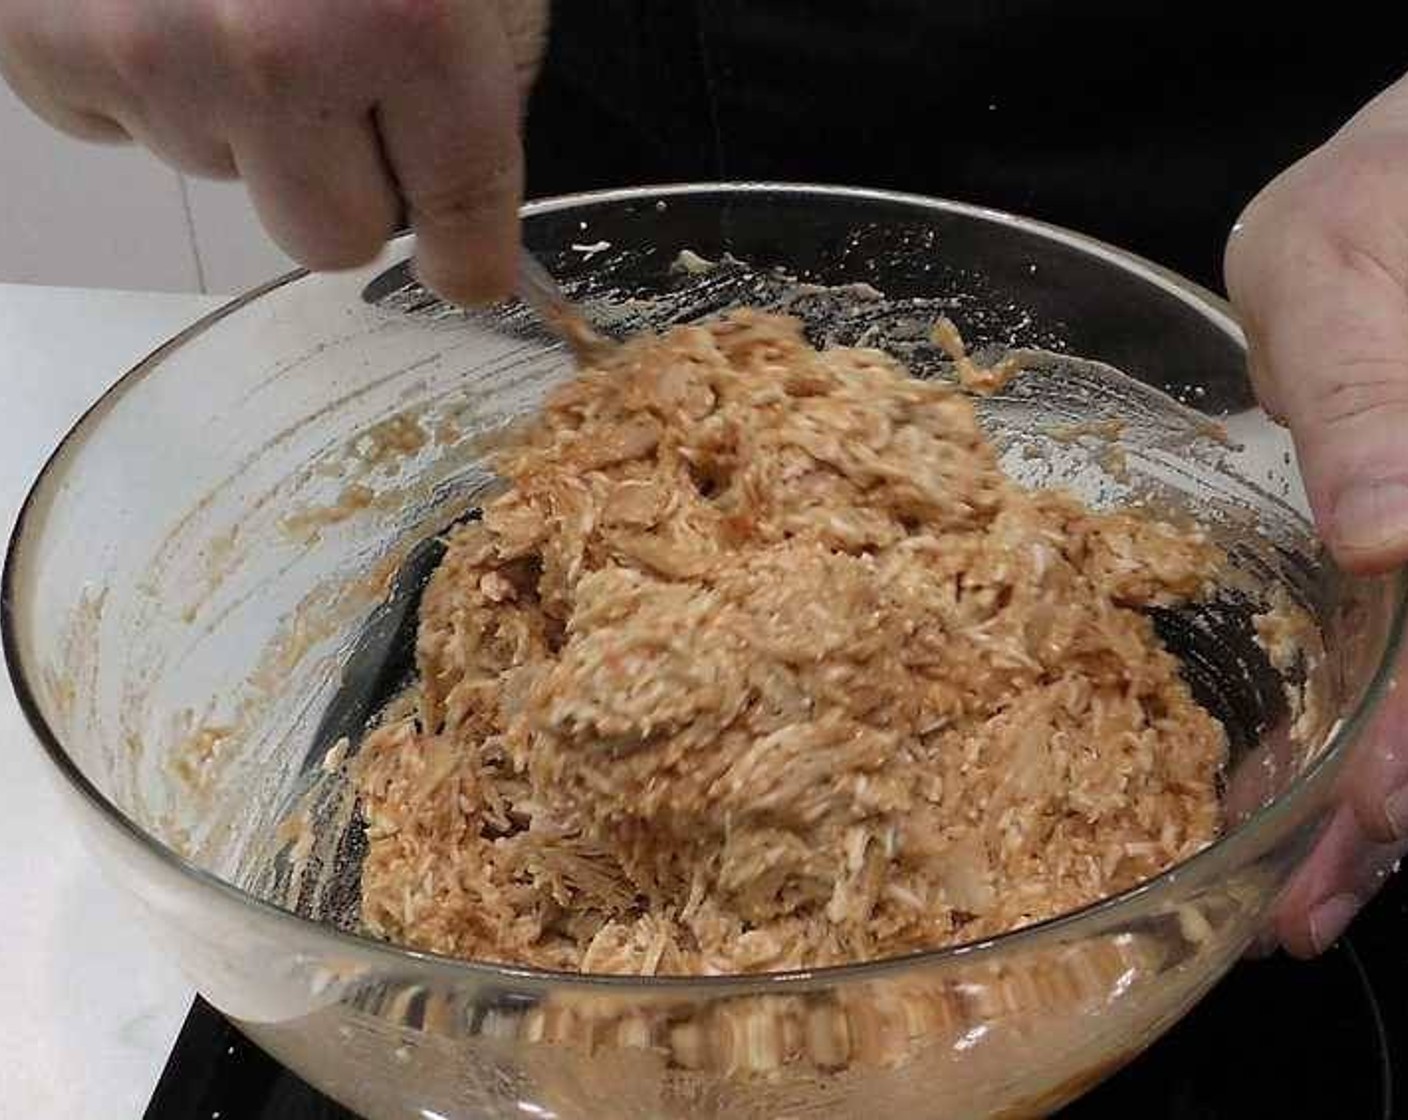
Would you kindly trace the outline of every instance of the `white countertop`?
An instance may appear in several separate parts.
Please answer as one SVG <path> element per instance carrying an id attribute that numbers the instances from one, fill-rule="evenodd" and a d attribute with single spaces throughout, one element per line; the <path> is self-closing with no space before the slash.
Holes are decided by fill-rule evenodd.
<path id="1" fill-rule="evenodd" d="M 0 687 L 0 852 L 0 1009 L 0 1116 L 31 1120 L 141 1117 L 191 1000 L 194 990 L 155 949 L 116 892 L 103 880 L 64 815 L 46 764 L 20 713 L 6 676 Z M 0 285 L 0 523 L 7 541 L 19 505 L 45 458 L 75 419 L 111 382 L 156 345 L 223 300 L 202 296 Z"/>

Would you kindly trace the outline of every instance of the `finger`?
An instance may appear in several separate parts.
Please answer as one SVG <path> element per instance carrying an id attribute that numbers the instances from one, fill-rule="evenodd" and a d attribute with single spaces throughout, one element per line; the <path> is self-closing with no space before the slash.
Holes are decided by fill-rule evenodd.
<path id="1" fill-rule="evenodd" d="M 83 139 L 104 142 L 137 142 L 180 171 L 206 177 L 229 178 L 235 170 L 229 147 L 209 130 L 209 124 L 191 104 L 191 78 L 211 72 L 184 28 L 160 21 L 146 7 L 128 11 L 113 5 L 80 22 L 58 18 L 44 19 L 6 59 L 0 59 L 0 74 L 37 115 L 62 131 Z M 186 45 L 173 67 L 167 37 Z M 65 75 L 62 85 L 39 77 L 44 73 Z"/>
<path id="2" fill-rule="evenodd" d="M 91 142 L 116 145 L 129 144 L 135 142 L 133 136 L 120 122 L 106 115 L 72 108 L 43 99 L 22 98 L 32 111 L 49 125 L 74 138 Z"/>
<path id="3" fill-rule="evenodd" d="M 1267 333 L 1268 360 L 1284 387 L 1284 405 L 1314 509 L 1337 559 L 1347 568 L 1366 572 L 1387 570 L 1408 559 L 1408 375 L 1408 309 L 1402 283 L 1374 261 L 1328 252 L 1321 260 L 1319 278 L 1303 281 L 1305 291 Z"/>
<path id="4" fill-rule="evenodd" d="M 1337 808 L 1304 864 L 1298 870 L 1276 908 L 1273 924 L 1276 936 L 1291 955 L 1306 958 L 1318 955 L 1338 940 L 1367 900 L 1373 895 L 1404 853 L 1405 843 L 1382 844 L 1374 842 L 1363 832 L 1351 807 L 1344 805 Z"/>
<path id="5" fill-rule="evenodd" d="M 194 122 L 163 118 L 154 121 L 132 114 L 122 114 L 116 123 L 125 135 L 150 151 L 168 165 L 187 175 L 220 180 L 237 178 L 238 172 L 233 153 L 228 143 Z"/>
<path id="6" fill-rule="evenodd" d="M 373 258 L 395 229 L 399 203 L 370 118 L 337 120 L 320 124 L 286 118 L 236 133 L 234 160 L 241 177 L 245 179 L 258 215 L 269 234 L 292 257 L 317 271 L 355 267 Z"/>
<path id="7" fill-rule="evenodd" d="M 122 138 L 130 138 L 182 173 L 225 179 L 234 175 L 233 161 L 206 98 L 221 87 L 220 72 L 199 18 L 200 4 L 90 4 L 76 20 L 69 4 L 50 5 L 50 16 L 31 56 L 50 89 L 60 89 L 71 107 L 88 108 Z"/>
<path id="8" fill-rule="evenodd" d="M 523 172 L 519 136 L 519 108 L 514 63 L 504 32 L 494 14 L 478 4 L 445 6 L 442 26 L 420 31 L 427 45 L 417 66 L 389 93 L 377 111 L 385 151 L 417 236 L 417 267 L 421 281 L 444 297 L 459 303 L 484 303 L 508 294 L 514 281 Z"/>
<path id="9" fill-rule="evenodd" d="M 30 78 L 22 64 L 0 58 L 0 77 L 33 113 L 52 127 L 78 139 L 104 143 L 128 143 L 132 140 L 120 123 L 105 114 L 75 106 L 56 99 L 48 94 L 43 84 Z"/>
<path id="10" fill-rule="evenodd" d="M 1367 837 L 1380 843 L 1408 840 L 1408 688 L 1402 687 L 1408 654 L 1401 657 L 1390 690 L 1363 741 L 1349 761 L 1339 787 L 1342 799 L 1353 808 L 1360 827 Z"/>
<path id="11" fill-rule="evenodd" d="M 1399 198 L 1396 177 L 1383 175 L 1391 161 L 1377 140 L 1371 154 L 1342 144 L 1326 150 L 1289 175 L 1286 184 L 1249 212 L 1243 234 L 1229 245 L 1228 280 L 1255 344 L 1263 398 L 1290 423 L 1318 525 L 1340 563 L 1356 571 L 1384 571 L 1408 559 L 1408 343 L 1408 210 Z M 1400 156 L 1408 171 L 1407 142 Z"/>

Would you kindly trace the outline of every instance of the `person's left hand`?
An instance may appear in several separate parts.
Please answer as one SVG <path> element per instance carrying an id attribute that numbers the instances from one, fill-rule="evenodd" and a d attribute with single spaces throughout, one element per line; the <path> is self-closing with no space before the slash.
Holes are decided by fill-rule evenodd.
<path id="1" fill-rule="evenodd" d="M 1291 427 L 1317 526 L 1338 562 L 1347 570 L 1372 574 L 1408 563 L 1408 81 L 1406 77 L 1370 103 L 1331 140 L 1278 177 L 1246 208 L 1228 243 L 1225 264 L 1227 287 L 1249 339 L 1249 371 L 1262 404 Z M 1274 935 L 1295 956 L 1316 955 L 1336 940 L 1408 847 L 1408 687 L 1392 692 L 1346 770 L 1333 816 L 1279 904 Z"/>

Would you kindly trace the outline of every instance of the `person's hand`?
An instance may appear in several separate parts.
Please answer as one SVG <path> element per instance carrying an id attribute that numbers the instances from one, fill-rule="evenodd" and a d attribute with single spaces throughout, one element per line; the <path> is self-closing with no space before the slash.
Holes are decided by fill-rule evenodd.
<path id="1" fill-rule="evenodd" d="M 1387 571 L 1408 561 L 1408 78 L 1372 101 L 1329 142 L 1278 177 L 1248 206 L 1229 241 L 1225 262 L 1228 289 L 1249 338 L 1251 378 L 1266 409 L 1289 423 L 1317 525 L 1340 565 L 1363 574 Z M 1371 732 L 1347 767 L 1334 816 L 1280 903 L 1274 933 L 1290 953 L 1305 956 L 1320 952 L 1336 939 L 1408 846 L 1408 686 L 1392 692 Z"/>
<path id="2" fill-rule="evenodd" d="M 404 217 L 416 231 L 419 277 L 443 296 L 461 302 L 482 302 L 506 294 L 513 283 L 522 169 L 519 129 L 523 97 L 534 76 L 547 27 L 547 0 L 15 0 L 0 2 L 0 71 L 23 100 L 51 125 L 96 141 L 134 139 L 183 172 L 199 176 L 244 178 L 264 226 L 290 256 L 317 270 L 351 267 L 371 259 Z"/>

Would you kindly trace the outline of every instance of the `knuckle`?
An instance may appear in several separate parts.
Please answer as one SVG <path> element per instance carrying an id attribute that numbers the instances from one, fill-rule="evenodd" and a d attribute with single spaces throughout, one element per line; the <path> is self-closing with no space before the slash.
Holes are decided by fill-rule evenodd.
<path id="1" fill-rule="evenodd" d="M 345 240 L 325 245 L 310 246 L 302 255 L 302 264 L 315 271 L 340 271 L 355 268 L 368 263 L 375 257 L 380 247 L 380 243 L 362 243 L 350 240 Z"/>
<path id="2" fill-rule="evenodd" d="M 227 144 L 199 138 L 180 149 L 179 157 L 172 161 L 179 170 L 196 177 L 217 180 L 229 180 L 237 177 L 237 170 L 233 156 Z"/>
<path id="3" fill-rule="evenodd" d="M 1332 143 L 1308 158 L 1300 174 L 1290 181 L 1281 207 L 1285 232 L 1293 240 L 1321 251 L 1327 263 L 1356 274 L 1391 278 L 1401 285 L 1408 277 L 1408 201 L 1403 197 L 1401 184 L 1408 169 L 1408 143 L 1396 137 L 1371 137 Z"/>
<path id="4" fill-rule="evenodd" d="M 1376 297 L 1369 305 L 1388 305 L 1408 294 L 1408 202 L 1398 185 L 1408 168 L 1408 142 L 1394 140 L 1336 141 L 1311 154 L 1268 185 L 1244 211 L 1237 231 L 1229 240 L 1223 264 L 1230 296 L 1253 331 L 1276 319 L 1322 317 L 1334 310 L 1323 334 L 1327 343 L 1350 346 L 1349 364 L 1364 368 L 1391 363 L 1399 342 L 1389 345 L 1390 330 L 1344 298 L 1345 291 L 1361 291 Z"/>
<path id="5" fill-rule="evenodd" d="M 220 39 L 244 85 L 259 97 L 280 98 L 306 74 L 314 58 L 296 21 L 287 15 L 297 7 L 246 0 L 231 0 L 217 6 L 216 15 Z"/>
<path id="6" fill-rule="evenodd" d="M 521 164 L 518 160 L 504 159 L 484 168 L 477 174 L 447 178 L 441 181 L 427 183 L 410 191 L 408 197 L 412 219 L 417 225 L 454 226 L 478 223 L 485 217 L 516 209 L 522 186 Z"/>
<path id="7" fill-rule="evenodd" d="M 1385 239 L 1368 234 L 1361 228 L 1335 225 L 1325 231 L 1325 249 L 1335 270 L 1347 282 L 1401 290 L 1408 281 L 1408 256 Z"/>
<path id="8" fill-rule="evenodd" d="M 381 248 L 382 241 L 369 230 L 344 229 L 324 232 L 306 238 L 296 254 L 307 267 L 319 271 L 334 271 L 357 267 L 370 261 Z"/>
<path id="9" fill-rule="evenodd" d="M 348 212 L 337 220 L 322 222 L 306 228 L 304 242 L 298 255 L 305 265 L 316 270 L 331 271 L 354 268 L 367 263 L 377 255 L 390 233 L 390 227 L 366 215 L 355 216 Z M 328 207 L 328 213 L 334 213 L 337 209 L 335 204 Z"/>
<path id="10" fill-rule="evenodd" d="M 1391 416 L 1408 423 L 1408 373 L 1403 359 L 1364 353 L 1341 356 L 1335 364 L 1335 374 L 1316 388 L 1314 395 L 1317 412 L 1324 427 L 1329 431 L 1352 427 L 1365 419 Z"/>

